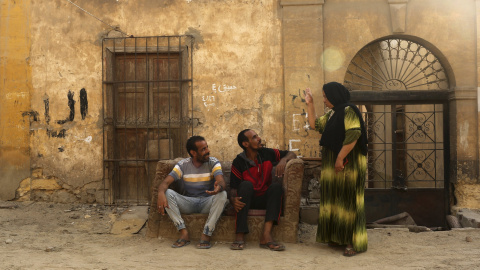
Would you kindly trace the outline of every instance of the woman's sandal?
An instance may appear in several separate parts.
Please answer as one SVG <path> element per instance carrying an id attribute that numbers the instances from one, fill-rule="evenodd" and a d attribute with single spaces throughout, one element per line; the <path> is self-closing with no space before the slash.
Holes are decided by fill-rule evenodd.
<path id="1" fill-rule="evenodd" d="M 231 244 L 230 249 L 233 250 L 242 250 L 244 249 L 246 244 L 245 243 L 244 241 L 235 241 Z"/>
<path id="2" fill-rule="evenodd" d="M 346 248 L 345 249 L 345 250 L 343 254 L 344 256 L 349 257 L 355 256 L 358 253 L 352 248 L 348 247 Z"/>

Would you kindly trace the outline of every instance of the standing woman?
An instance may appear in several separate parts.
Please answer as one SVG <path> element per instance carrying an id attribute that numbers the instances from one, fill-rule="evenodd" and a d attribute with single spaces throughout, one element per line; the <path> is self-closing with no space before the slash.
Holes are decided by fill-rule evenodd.
<path id="1" fill-rule="evenodd" d="M 368 244 L 364 206 L 364 196 L 366 169 L 367 140 L 365 126 L 362 116 L 358 108 L 350 103 L 350 93 L 341 83 L 331 82 L 323 85 L 323 96 L 325 105 L 332 110 L 328 112 L 323 116 L 316 119 L 313 96 L 310 89 L 306 89 L 306 100 L 309 124 L 322 134 L 320 142 L 322 149 L 322 168 L 320 180 L 321 193 L 317 235 L 317 242 L 326 242 L 331 246 L 346 245 L 344 256 L 353 256 L 357 253 L 366 251 Z"/>

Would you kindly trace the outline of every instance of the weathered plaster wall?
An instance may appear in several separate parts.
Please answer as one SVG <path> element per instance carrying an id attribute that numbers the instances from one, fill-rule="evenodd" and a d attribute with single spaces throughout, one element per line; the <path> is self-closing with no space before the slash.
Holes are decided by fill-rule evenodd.
<path id="1" fill-rule="evenodd" d="M 476 28 L 477 17 L 475 1 L 464 1 L 412 0 L 406 1 L 406 10 L 405 31 L 400 33 L 393 32 L 389 2 L 384 0 L 358 1 L 331 0 L 326 2 L 324 6 L 325 26 L 324 30 L 325 52 L 331 50 L 337 57 L 329 69 L 325 63 L 325 81 L 343 81 L 347 67 L 350 61 L 359 50 L 368 43 L 380 38 L 393 35 L 398 36 L 403 35 L 420 43 L 428 48 L 438 55 L 449 72 L 451 89 L 450 114 L 450 135 L 451 168 L 452 174 L 450 179 L 455 185 L 457 203 L 463 207 L 479 208 L 480 203 L 472 198 L 472 194 L 468 190 L 478 190 L 478 149 L 477 85 Z"/>
<path id="2" fill-rule="evenodd" d="M 285 101 L 285 132 L 289 150 L 294 151 L 298 156 L 307 157 L 320 157 L 320 148 L 319 143 L 320 135 L 315 131 L 307 129 L 307 120 L 304 90 L 309 87 L 314 94 L 315 100 L 315 107 L 317 116 L 323 115 L 323 106 L 321 88 L 324 83 L 322 59 L 323 53 L 323 0 L 306 1 L 284 0 L 279 2 L 281 3 L 283 15 L 283 43 L 284 65 Z"/>
<path id="3" fill-rule="evenodd" d="M 268 146 L 284 148 L 284 102 L 281 39 L 281 19 L 278 13 L 280 7 L 276 1 L 211 1 L 203 0 L 181 1 L 144 1 L 112 0 L 96 1 L 80 0 L 75 3 L 108 23 L 119 27 L 130 35 L 139 36 L 174 35 L 190 34 L 195 36 L 193 107 L 194 113 L 201 121 L 193 132 L 207 138 L 213 156 L 223 160 L 231 160 L 241 151 L 236 142 L 237 133 L 244 128 L 254 128 L 266 141 Z M 32 1 L 31 26 L 32 46 L 30 56 L 33 89 L 30 108 L 39 116 L 30 125 L 31 167 L 41 171 L 40 175 L 30 179 L 55 179 L 62 190 L 81 201 L 91 201 L 93 190 L 97 199 L 103 201 L 102 180 L 102 77 L 101 40 L 111 29 L 66 1 Z M 55 190 L 36 197 L 59 201 L 59 192 Z M 29 186 L 23 186 L 19 193 L 34 196 L 28 190 Z M 225 91 L 224 86 L 235 86 L 234 90 Z M 203 102 L 213 96 L 209 102 Z"/>
<path id="4" fill-rule="evenodd" d="M 441 58 L 449 71 L 452 89 L 451 102 L 451 131 L 452 174 L 458 204 L 463 207 L 480 208 L 473 191 L 478 190 L 478 110 L 477 106 L 478 74 L 477 45 L 478 1 L 416 0 L 405 1 L 405 24 L 402 32 L 402 20 L 391 21 L 391 6 L 388 0 L 280 0 L 276 1 L 256 0 L 155 0 L 136 1 L 130 0 L 76 0 L 78 5 L 110 24 L 133 36 L 177 35 L 190 34 L 195 36 L 193 107 L 194 115 L 201 120 L 194 132 L 206 137 L 213 155 L 223 160 L 232 160 L 240 150 L 236 142 L 237 133 L 244 128 L 254 128 L 270 147 L 298 149 L 297 154 L 308 157 L 319 156 L 318 135 L 305 131 L 303 89 L 311 87 L 315 95 L 318 116 L 323 113 L 321 84 L 331 81 L 343 81 L 348 63 L 361 48 L 374 40 L 392 35 L 412 38 L 426 46 Z M 0 143 L 1 181 L 0 199 L 11 198 L 22 180 L 17 196 L 57 201 L 103 201 L 102 180 L 102 40 L 112 29 L 66 1 L 5 1 L 1 2 L 1 71 L 4 84 L 0 85 Z M 224 85 L 236 87 L 225 92 Z"/>
<path id="5" fill-rule="evenodd" d="M 15 191 L 22 179 L 30 176 L 29 129 L 30 122 L 39 116 L 30 110 L 30 97 L 32 90 L 32 77 L 29 54 L 31 45 L 30 28 L 30 1 L 23 1 L 5 0 L 0 2 L 0 82 L 0 199 L 6 200 L 15 199 Z"/>

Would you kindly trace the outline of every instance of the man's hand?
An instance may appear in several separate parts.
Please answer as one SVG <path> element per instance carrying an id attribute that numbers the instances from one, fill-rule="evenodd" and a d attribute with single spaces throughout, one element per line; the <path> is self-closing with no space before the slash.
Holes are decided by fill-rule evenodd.
<path id="1" fill-rule="evenodd" d="M 167 199 L 166 198 L 165 193 L 161 192 L 159 192 L 158 197 L 157 203 L 158 211 L 161 215 L 165 215 L 165 209 L 168 208 L 169 208 Z"/>
<path id="2" fill-rule="evenodd" d="M 290 151 L 279 161 L 279 162 L 276 167 L 275 172 L 276 176 L 279 177 L 283 177 L 285 170 L 287 162 L 292 159 L 296 159 L 297 158 L 296 154 Z"/>
<path id="3" fill-rule="evenodd" d="M 277 177 L 282 177 L 284 173 L 286 166 L 287 161 L 285 159 L 281 159 L 277 165 L 275 171 Z"/>
<path id="4" fill-rule="evenodd" d="M 242 197 L 232 197 L 231 202 L 236 212 L 239 212 L 246 204 L 241 201 Z"/>
<path id="5" fill-rule="evenodd" d="M 214 185 L 214 189 L 215 190 L 211 191 L 206 190 L 206 193 L 210 195 L 214 195 L 219 193 L 220 192 L 224 190 L 223 186 L 220 184 L 219 183 L 218 179 L 217 181 L 215 181 Z"/>

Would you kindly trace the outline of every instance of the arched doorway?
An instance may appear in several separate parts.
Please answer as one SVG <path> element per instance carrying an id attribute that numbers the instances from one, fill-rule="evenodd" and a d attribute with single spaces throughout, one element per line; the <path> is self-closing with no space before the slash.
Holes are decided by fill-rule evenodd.
<path id="1" fill-rule="evenodd" d="M 362 108 L 367 126 L 369 141 L 367 189 L 365 195 L 368 222 L 407 211 L 419 225 L 435 227 L 445 225 L 445 217 L 448 213 L 448 174 L 449 155 L 448 116 L 448 100 L 449 78 L 442 62 L 432 51 L 413 41 L 400 38 L 387 38 L 370 43 L 359 51 L 352 60 L 345 75 L 344 83 L 352 92 L 352 101 Z"/>

